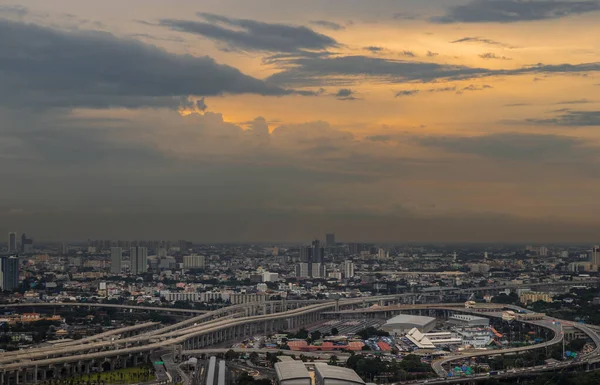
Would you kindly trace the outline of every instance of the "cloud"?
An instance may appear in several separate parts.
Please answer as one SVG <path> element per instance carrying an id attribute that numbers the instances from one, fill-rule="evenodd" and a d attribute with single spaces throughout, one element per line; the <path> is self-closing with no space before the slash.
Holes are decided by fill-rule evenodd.
<path id="1" fill-rule="evenodd" d="M 566 100 L 555 103 L 557 105 L 565 105 L 582 104 L 586 104 L 593 103 L 595 102 L 588 99 L 578 99 L 576 100 Z"/>
<path id="2" fill-rule="evenodd" d="M 413 90 L 403 90 L 396 92 L 395 97 L 410 96 L 412 96 L 418 94 L 420 91 L 416 89 L 411 89 Z"/>
<path id="3" fill-rule="evenodd" d="M 428 58 L 429 57 L 434 57 L 439 55 L 440 54 L 435 52 L 429 51 L 427 53 Z"/>
<path id="4" fill-rule="evenodd" d="M 464 43 L 480 43 L 490 45 L 499 46 L 507 48 L 517 48 L 517 47 L 504 43 L 490 39 L 476 36 L 477 37 L 466 37 L 449 42 L 453 44 Z"/>
<path id="5" fill-rule="evenodd" d="M 239 19 L 207 13 L 199 13 L 198 16 L 204 19 L 204 22 L 174 19 L 162 19 L 159 23 L 163 26 L 175 31 L 183 32 L 198 35 L 222 43 L 230 50 L 269 52 L 295 52 L 303 50 L 323 50 L 338 46 L 337 42 L 331 37 L 316 32 L 304 26 L 296 26 L 281 24 L 266 23 L 247 19 Z"/>
<path id="6" fill-rule="evenodd" d="M 313 25 L 336 31 L 343 30 L 346 28 L 342 25 L 334 22 L 323 20 L 315 20 L 310 22 L 311 25 Z"/>
<path id="7" fill-rule="evenodd" d="M 530 118 L 521 123 L 540 125 L 551 125 L 569 127 L 593 127 L 600 126 L 600 111 L 582 111 L 563 109 L 558 112 L 563 112 L 562 113 L 552 118 L 543 119 L 535 118 Z M 506 123 L 520 123 L 517 121 L 509 121 Z"/>
<path id="8" fill-rule="evenodd" d="M 393 15 L 393 19 L 396 20 L 414 20 L 418 18 L 418 15 L 411 13 L 402 12 L 398 12 Z"/>
<path id="9" fill-rule="evenodd" d="M 563 64 L 551 65 L 539 64 L 511 69 L 492 69 L 414 61 L 399 60 L 377 57 L 370 57 L 361 55 L 347 56 L 333 56 L 296 57 L 281 60 L 276 64 L 283 69 L 266 80 L 277 84 L 291 86 L 302 86 L 349 85 L 369 79 L 392 83 L 427 82 L 446 80 L 459 80 L 498 76 L 515 76 L 529 74 L 539 75 L 578 74 L 600 71 L 600 63 Z"/>
<path id="10" fill-rule="evenodd" d="M 11 16 L 13 16 L 19 19 L 21 19 L 28 15 L 30 11 L 27 7 L 19 5 L 0 5 L 0 15 Z"/>
<path id="11" fill-rule="evenodd" d="M 416 140 L 420 145 L 442 149 L 449 152 L 472 155 L 499 160 L 512 161 L 551 161 L 559 157 L 563 159 L 584 153 L 583 140 L 569 136 L 514 133 L 504 133 L 470 137 L 433 137 L 435 136 L 417 138 Z"/>
<path id="12" fill-rule="evenodd" d="M 375 46 L 367 46 L 369 47 L 364 47 L 364 50 L 371 51 L 369 52 L 376 53 L 381 52 L 385 49 L 383 47 Z"/>
<path id="13" fill-rule="evenodd" d="M 392 140 L 393 138 L 393 136 L 389 135 L 372 135 L 374 136 L 369 136 L 365 137 L 365 140 L 376 142 L 388 142 Z"/>
<path id="14" fill-rule="evenodd" d="M 475 85 L 471 84 L 471 85 L 464 87 L 459 90 L 459 92 L 472 91 L 480 91 L 488 89 L 492 89 L 493 87 L 489 85 L 483 84 L 485 85 Z"/>
<path id="15" fill-rule="evenodd" d="M 432 21 L 440 23 L 475 23 L 496 22 L 505 23 L 542 20 L 563 18 L 564 17 L 592 12 L 600 10 L 600 2 L 594 0 L 586 1 L 540 0 L 472 0 L 465 5 L 460 5 L 451 7 L 444 16 L 432 18 Z"/>
<path id="16" fill-rule="evenodd" d="M 512 58 L 507 57 L 503 56 L 499 56 L 493 53 L 489 52 L 488 53 L 484 53 L 479 55 L 480 58 L 490 60 L 512 60 Z"/>
<path id="17" fill-rule="evenodd" d="M 414 52 L 406 50 L 402 51 L 399 53 L 404 56 L 411 57 L 416 57 L 416 54 Z"/>
<path id="18" fill-rule="evenodd" d="M 354 96 L 356 92 L 350 89 L 344 88 L 339 90 L 338 91 L 334 96 L 339 100 L 354 100 L 358 99 Z"/>
<path id="19" fill-rule="evenodd" d="M 232 67 L 216 63 L 212 58 L 173 54 L 153 46 L 131 39 L 118 38 L 110 33 L 80 30 L 70 32 L 0 19 L 0 105 L 6 106 L 39 108 L 52 107 L 82 107 L 99 108 L 122 107 L 128 108 L 155 107 L 177 108 L 191 95 L 203 96 L 250 93 L 264 95 L 285 95 L 291 92 L 246 75 Z"/>

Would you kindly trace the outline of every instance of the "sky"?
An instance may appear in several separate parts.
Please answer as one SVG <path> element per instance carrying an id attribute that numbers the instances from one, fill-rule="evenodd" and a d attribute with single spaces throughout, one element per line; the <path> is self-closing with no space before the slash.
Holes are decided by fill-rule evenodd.
<path id="1" fill-rule="evenodd" d="M 340 241 L 403 242 L 600 242 L 600 0 L 129 0 L 125 1 L 39 0 L 0 0 L 0 232 L 24 232 L 38 240 L 129 239 L 185 239 L 202 242 L 308 241 L 333 231 Z"/>

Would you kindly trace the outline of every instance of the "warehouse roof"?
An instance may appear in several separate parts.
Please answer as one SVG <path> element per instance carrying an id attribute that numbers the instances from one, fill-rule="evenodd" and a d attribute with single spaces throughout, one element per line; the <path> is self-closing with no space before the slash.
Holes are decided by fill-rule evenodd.
<path id="1" fill-rule="evenodd" d="M 432 317 L 421 316 L 407 315 L 404 314 L 393 317 L 386 322 L 386 325 L 399 324 L 407 324 L 420 325 L 424 326 L 432 322 L 436 322 L 436 319 Z"/>
<path id="2" fill-rule="evenodd" d="M 328 364 L 319 363 L 315 365 L 315 369 L 320 376 L 325 379 L 331 379 L 340 380 L 352 383 L 359 384 L 366 384 L 355 371 L 351 369 L 334 366 L 326 365 Z"/>
<path id="3" fill-rule="evenodd" d="M 275 364 L 275 368 L 277 376 L 280 381 L 298 379 L 310 379 L 308 371 L 305 365 L 302 361 L 286 361 L 284 362 L 280 362 Z"/>

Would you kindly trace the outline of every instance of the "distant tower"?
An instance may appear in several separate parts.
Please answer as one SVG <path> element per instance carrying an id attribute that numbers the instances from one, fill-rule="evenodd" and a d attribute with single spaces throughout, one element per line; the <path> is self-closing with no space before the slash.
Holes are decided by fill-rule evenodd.
<path id="1" fill-rule="evenodd" d="M 488 259 L 488 253 L 486 252 L 484 252 L 484 260 L 487 261 Z"/>
<path id="2" fill-rule="evenodd" d="M 11 291 L 17 288 L 20 284 L 19 279 L 19 261 L 18 257 L 2 257 L 0 260 L 0 290 Z"/>
<path id="3" fill-rule="evenodd" d="M 15 232 L 12 232 L 8 233 L 8 251 L 9 253 L 16 252 L 17 250 L 17 241 L 16 243 L 17 236 Z"/>
<path id="4" fill-rule="evenodd" d="M 147 263 L 147 247 L 131 247 L 130 250 L 130 270 L 131 274 L 136 275 L 141 274 L 147 272 L 148 268 Z"/>
<path id="5" fill-rule="evenodd" d="M 457 261 L 457 254 L 455 251 L 453 254 L 453 263 L 456 263 Z"/>
<path id="6" fill-rule="evenodd" d="M 121 274 L 122 266 L 122 248 L 120 247 L 112 247 L 111 250 L 111 273 L 114 274 Z"/>
<path id="7" fill-rule="evenodd" d="M 327 248 L 331 248 L 335 247 L 336 244 L 335 239 L 335 234 L 331 233 L 330 234 L 326 234 L 326 246 Z"/>

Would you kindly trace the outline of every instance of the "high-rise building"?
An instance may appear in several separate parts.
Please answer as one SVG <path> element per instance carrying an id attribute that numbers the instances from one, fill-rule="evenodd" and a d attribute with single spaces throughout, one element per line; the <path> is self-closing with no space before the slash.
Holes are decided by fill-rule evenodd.
<path id="1" fill-rule="evenodd" d="M 23 253 L 31 253 L 33 250 L 33 239 L 26 237 L 26 233 L 22 233 L 21 240 L 21 245 L 20 245 L 22 254 Z"/>
<path id="2" fill-rule="evenodd" d="M 596 245 L 594 245 L 592 249 L 590 262 L 591 262 L 593 270 L 597 270 L 600 265 L 600 246 Z"/>
<path id="3" fill-rule="evenodd" d="M 310 267 L 309 263 L 303 262 L 296 264 L 296 277 L 299 278 L 309 278 L 310 276 L 310 272 L 309 267 Z"/>
<path id="4" fill-rule="evenodd" d="M 355 268 L 354 264 L 351 260 L 347 260 L 342 264 L 341 269 L 343 273 L 345 279 L 346 278 L 353 278 L 355 274 L 354 272 Z"/>
<path id="5" fill-rule="evenodd" d="M 65 243 L 60 243 L 59 248 L 59 253 L 62 255 L 67 255 L 68 253 L 68 245 Z"/>
<path id="6" fill-rule="evenodd" d="M 9 232 L 8 235 L 8 251 L 9 253 L 16 252 L 17 250 L 17 240 L 16 242 L 17 236 L 15 232 Z"/>
<path id="7" fill-rule="evenodd" d="M 121 274 L 122 270 L 122 248 L 120 247 L 112 247 L 111 250 L 111 273 L 114 274 Z"/>
<path id="8" fill-rule="evenodd" d="M 332 248 L 336 246 L 335 238 L 335 234 L 331 233 L 327 234 L 326 235 L 326 247 L 331 248 Z"/>
<path id="9" fill-rule="evenodd" d="M 388 259 L 389 257 L 389 252 L 386 250 L 382 248 L 379 248 L 377 253 L 378 255 L 378 259 L 381 260 Z"/>
<path id="10" fill-rule="evenodd" d="M 4 291 L 11 291 L 19 287 L 19 261 L 18 257 L 2 257 L 0 260 L 0 289 Z"/>
<path id="11" fill-rule="evenodd" d="M 147 255 L 147 247 L 132 247 L 130 250 L 130 271 L 132 275 L 136 275 L 141 274 L 147 272 L 148 268 Z"/>
<path id="12" fill-rule="evenodd" d="M 300 249 L 300 262 L 308 262 L 312 260 L 312 250 L 310 247 L 306 246 L 302 246 Z"/>
<path id="13" fill-rule="evenodd" d="M 183 263 L 184 269 L 204 269 L 205 267 L 205 256 L 199 255 L 188 255 L 183 257 Z"/>
<path id="14" fill-rule="evenodd" d="M 321 242 L 318 240 L 316 240 L 312 242 L 312 262 L 319 263 L 323 264 L 324 262 L 324 249 L 325 248 L 321 247 Z"/>

